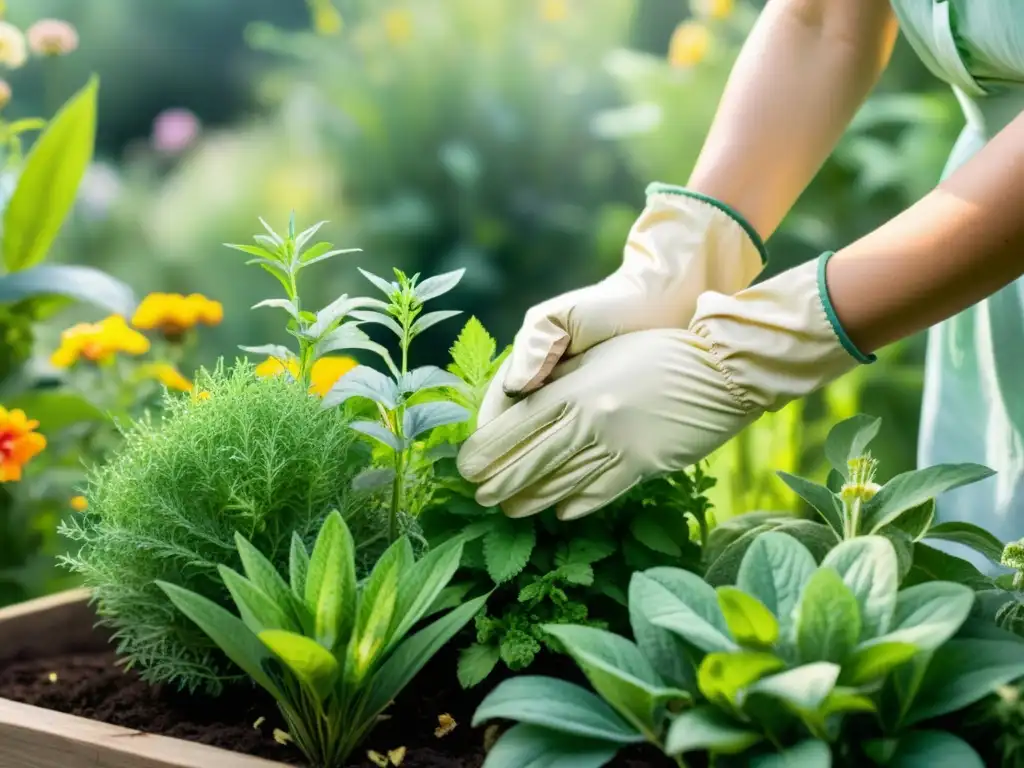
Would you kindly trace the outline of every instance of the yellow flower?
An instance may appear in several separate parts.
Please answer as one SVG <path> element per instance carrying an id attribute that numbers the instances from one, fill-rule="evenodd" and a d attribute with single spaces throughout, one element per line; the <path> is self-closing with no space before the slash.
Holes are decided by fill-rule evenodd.
<path id="1" fill-rule="evenodd" d="M 16 69 L 24 65 L 28 55 L 26 41 L 22 31 L 8 22 L 0 21 L 0 64 L 10 69 Z"/>
<path id="2" fill-rule="evenodd" d="M 134 355 L 141 355 L 149 350 L 149 342 L 145 336 L 129 327 L 123 317 L 115 315 L 109 317 L 98 323 L 80 323 L 62 332 L 59 348 L 52 354 L 51 361 L 53 365 L 63 368 L 71 367 L 82 358 L 95 363 L 106 363 L 118 352 Z"/>
<path id="3" fill-rule="evenodd" d="M 311 381 L 310 392 L 322 397 L 327 393 L 342 376 L 358 365 L 356 361 L 350 358 L 342 356 L 325 356 L 314 362 L 310 375 Z M 298 378 L 299 374 L 298 360 L 291 358 L 285 363 L 276 358 L 269 358 L 256 366 L 255 374 L 262 377 L 278 375 L 286 371 L 294 378 Z"/>
<path id="4" fill-rule="evenodd" d="M 75 27 L 65 21 L 56 19 L 44 19 L 38 21 L 28 28 L 26 35 L 29 47 L 35 55 L 46 56 L 60 56 L 70 54 L 78 48 L 79 42 L 79 37 Z"/>
<path id="5" fill-rule="evenodd" d="M 409 11 L 402 9 L 388 10 L 383 15 L 383 23 L 386 36 L 389 41 L 394 44 L 400 44 L 408 42 L 411 38 L 413 33 L 413 20 L 412 15 Z"/>
<path id="6" fill-rule="evenodd" d="M 706 18 L 719 20 L 728 17 L 734 9 L 734 0 L 691 0 L 691 7 L 696 15 Z"/>
<path id="7" fill-rule="evenodd" d="M 70 507 L 77 512 L 85 512 L 88 508 L 88 502 L 85 496 L 77 495 L 70 499 Z"/>
<path id="8" fill-rule="evenodd" d="M 324 36 L 332 36 L 340 33 L 343 26 L 343 20 L 341 15 L 330 0 L 309 0 L 310 8 L 313 18 L 313 25 L 317 34 Z"/>
<path id="9" fill-rule="evenodd" d="M 142 367 L 140 371 L 140 375 L 146 378 L 151 378 L 159 381 L 169 389 L 180 391 L 190 391 L 192 388 L 192 382 L 178 371 L 176 367 L 168 363 L 154 363 Z"/>
<path id="10" fill-rule="evenodd" d="M 672 66 L 679 67 L 691 67 L 702 61 L 707 55 L 711 41 L 711 36 L 707 27 L 699 22 L 688 21 L 680 24 L 675 30 L 671 38 L 668 58 Z"/>
<path id="11" fill-rule="evenodd" d="M 276 742 L 281 745 L 285 745 L 292 742 L 292 737 L 288 732 L 275 728 L 273 731 L 273 737 Z"/>
<path id="12" fill-rule="evenodd" d="M 4 80 L 0 79 L 0 109 L 6 106 L 10 103 L 12 96 L 12 90 L 10 85 Z"/>
<path id="13" fill-rule="evenodd" d="M 204 401 L 209 400 L 211 396 L 209 392 L 205 390 L 201 390 L 194 395 L 194 399 L 198 401 Z"/>
<path id="14" fill-rule="evenodd" d="M 21 480 L 23 467 L 46 447 L 46 438 L 35 431 L 39 424 L 38 420 L 29 420 L 21 409 L 8 410 L 0 406 L 0 483 Z"/>
<path id="15" fill-rule="evenodd" d="M 540 7 L 540 14 L 543 21 L 550 22 L 557 22 L 566 19 L 568 15 L 568 5 L 567 0 L 541 0 Z"/>
<path id="16" fill-rule="evenodd" d="M 139 305 L 132 319 L 132 324 L 137 328 L 144 330 L 159 330 L 169 339 L 176 340 L 199 323 L 210 326 L 219 324 L 223 319 L 223 308 L 220 302 L 211 300 L 200 294 L 185 295 L 174 293 L 162 293 L 156 292 L 146 296 Z"/>

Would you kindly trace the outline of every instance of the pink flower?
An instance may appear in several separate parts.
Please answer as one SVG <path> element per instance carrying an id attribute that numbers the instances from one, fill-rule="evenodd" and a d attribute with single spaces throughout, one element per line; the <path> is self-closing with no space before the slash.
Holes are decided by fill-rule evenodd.
<path id="1" fill-rule="evenodd" d="M 192 112 L 186 109 L 175 108 L 166 110 L 159 114 L 153 123 L 152 144 L 157 151 L 168 154 L 177 154 L 186 149 L 198 137 L 200 130 L 200 123 L 198 117 Z"/>
<path id="2" fill-rule="evenodd" d="M 26 33 L 29 48 L 37 55 L 44 56 L 58 56 L 70 54 L 79 47 L 79 37 L 75 28 L 68 22 L 57 19 L 42 19 L 30 26 Z"/>

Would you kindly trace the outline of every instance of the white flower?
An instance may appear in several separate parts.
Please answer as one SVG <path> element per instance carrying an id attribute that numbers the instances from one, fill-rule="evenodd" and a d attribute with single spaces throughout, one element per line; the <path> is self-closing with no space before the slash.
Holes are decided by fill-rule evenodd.
<path id="1" fill-rule="evenodd" d="M 28 53 L 25 37 L 20 29 L 7 22 L 0 21 L 0 64 L 11 69 L 18 69 L 27 61 Z"/>
<path id="2" fill-rule="evenodd" d="M 37 55 L 44 56 L 58 56 L 70 54 L 78 48 L 79 42 L 79 37 L 75 27 L 66 21 L 55 19 L 44 19 L 38 21 L 29 27 L 26 34 L 29 48 Z"/>

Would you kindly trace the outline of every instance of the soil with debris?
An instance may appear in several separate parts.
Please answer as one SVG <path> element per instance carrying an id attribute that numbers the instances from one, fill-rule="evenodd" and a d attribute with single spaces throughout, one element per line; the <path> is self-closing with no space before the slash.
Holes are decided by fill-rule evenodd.
<path id="1" fill-rule="evenodd" d="M 145 732 L 188 740 L 295 765 L 306 764 L 294 746 L 278 744 L 274 732 L 285 727 L 270 696 L 250 688 L 229 690 L 217 698 L 182 693 L 168 686 L 152 686 L 116 665 L 113 653 L 93 653 L 16 661 L 0 666 L 0 697 Z M 490 681 L 469 692 L 461 690 L 455 675 L 456 655 L 450 648 L 436 656 L 388 710 L 390 717 L 381 723 L 350 762 L 349 768 L 377 768 L 366 752 L 371 750 L 385 757 L 390 750 L 405 748 L 400 768 L 481 768 L 485 755 L 486 728 L 471 728 L 472 711 L 499 680 Z M 620 754 L 609 768 L 667 768 L 673 764 L 646 747 Z M 530 674 L 564 674 L 566 664 L 555 659 L 544 665 L 547 669 L 531 669 Z M 439 726 L 450 717 L 456 724 L 446 732 Z"/>

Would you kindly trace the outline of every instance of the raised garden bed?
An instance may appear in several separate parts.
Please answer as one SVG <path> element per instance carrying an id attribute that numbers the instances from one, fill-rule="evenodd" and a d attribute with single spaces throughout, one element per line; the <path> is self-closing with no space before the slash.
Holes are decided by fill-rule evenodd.
<path id="1" fill-rule="evenodd" d="M 281 725 L 272 699 L 253 689 L 230 691 L 218 699 L 186 695 L 165 687 L 149 686 L 116 665 L 106 633 L 94 627 L 95 619 L 85 591 L 75 590 L 0 610 L 0 768 L 175 768 L 267 768 L 304 764 L 296 749 L 276 743 L 272 731 Z M 407 750 L 401 768 L 479 768 L 484 759 L 485 730 L 470 728 L 471 714 L 490 686 L 467 693 L 459 688 L 454 675 L 455 654 L 440 653 L 404 693 L 388 719 L 378 727 L 365 747 L 383 753 L 403 746 Z M 615 768 L 652 768 L 665 765 L 658 757 L 645 754 L 624 757 L 609 765 Z M 444 737 L 435 736 L 439 714 L 450 714 L 458 725 Z M 350 768 L 374 768 L 375 764 L 362 750 Z"/>

